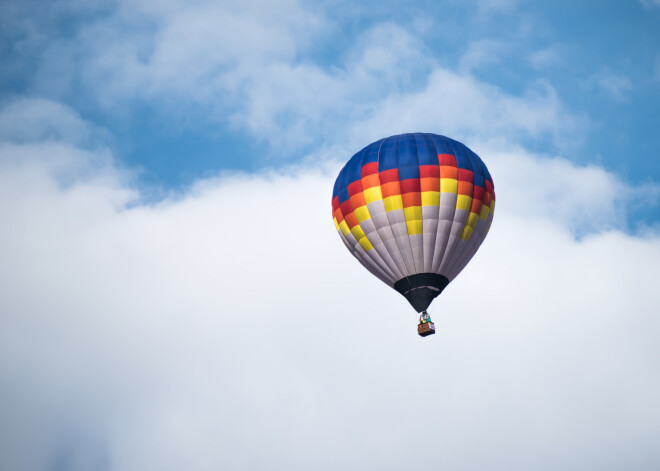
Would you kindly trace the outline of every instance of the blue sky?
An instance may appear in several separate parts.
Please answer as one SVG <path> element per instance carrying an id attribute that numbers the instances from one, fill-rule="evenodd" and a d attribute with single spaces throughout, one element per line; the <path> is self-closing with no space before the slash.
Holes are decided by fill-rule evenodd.
<path id="1" fill-rule="evenodd" d="M 7 2 L 3 5 L 1 99 L 5 102 L 22 97 L 48 98 L 70 106 L 84 119 L 107 131 L 116 158 L 128 167 L 139 168 L 141 182 L 169 187 L 190 184 L 194 179 L 226 169 L 251 171 L 290 164 L 316 151 L 348 139 L 336 122 L 359 119 L 374 112 L 374 104 L 392 94 L 412 94 L 424 88 L 436 65 L 477 80 L 513 97 L 550 96 L 561 105 L 561 112 L 576 123 L 574 131 L 562 137 L 545 132 L 517 133 L 516 141 L 541 154 L 562 156 L 580 164 L 596 163 L 612 170 L 635 185 L 660 179 L 657 150 L 660 146 L 655 112 L 660 106 L 660 67 L 658 22 L 660 13 L 657 3 L 628 1 L 540 2 L 510 0 L 494 2 L 363 2 L 358 5 L 337 1 L 319 4 L 291 2 L 258 7 L 268 14 L 278 11 L 271 26 L 249 33 L 259 47 L 269 33 L 278 39 L 262 54 L 249 51 L 249 37 L 241 37 L 233 52 L 229 49 L 213 54 L 213 41 L 223 40 L 211 24 L 199 34 L 185 19 L 186 8 L 178 7 L 157 11 L 141 4 L 53 2 Z M 301 95 L 300 90 L 283 90 L 266 74 L 259 76 L 259 67 L 308 68 L 331 87 L 355 79 L 350 73 L 364 57 L 359 55 L 377 40 L 373 31 L 389 26 L 408 36 L 387 38 L 415 51 L 403 51 L 384 76 L 374 76 L 367 94 L 357 82 L 339 107 L 323 101 L 324 83 L 314 83 L 311 95 L 261 111 L 244 101 L 258 99 L 243 88 L 258 87 L 286 102 L 287 94 Z M 172 40 L 189 47 L 191 62 L 173 49 Z M 650 222 L 657 221 L 658 207 L 636 214 Z M 437 113 L 451 114 L 457 111 L 437 102 Z M 189 86 L 206 87 L 204 97 L 184 88 Z M 250 22 L 250 14 L 238 8 L 236 14 Z M 177 77 L 177 68 L 199 67 L 188 71 Z M 305 108 L 319 110 L 312 116 L 305 116 Z M 165 70 L 169 53 L 171 70 Z M 440 126 L 429 131 L 444 133 Z M 144 67 L 139 78 L 135 69 Z M 280 140 L 278 131 L 289 136 Z M 304 119 L 311 125 L 299 126 Z"/>
<path id="2" fill-rule="evenodd" d="M 0 12 L 0 469 L 90 471 L 258 469 L 314 470 L 513 470 L 660 469 L 660 343 L 656 267 L 660 264 L 658 134 L 660 71 L 659 1 L 534 2 L 521 0 L 406 2 L 145 0 L 2 2 Z M 416 334 L 417 315 L 404 298 L 368 273 L 344 248 L 330 218 L 331 189 L 340 167 L 360 148 L 384 136 L 414 131 L 444 134 L 462 141 L 482 157 L 494 180 L 497 202 L 492 228 L 473 260 L 430 306 L 438 333 L 423 341 Z M 420 437 L 431 452 L 420 454 Z"/>

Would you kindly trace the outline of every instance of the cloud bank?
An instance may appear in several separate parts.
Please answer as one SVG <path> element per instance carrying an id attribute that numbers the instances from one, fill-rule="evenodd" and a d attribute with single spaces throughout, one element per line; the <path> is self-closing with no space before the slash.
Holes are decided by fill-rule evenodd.
<path id="1" fill-rule="evenodd" d="M 330 189 L 339 164 L 302 165 L 271 173 L 223 175 L 199 181 L 183 194 L 145 205 L 130 179 L 102 146 L 83 145 L 77 136 L 94 134 L 73 111 L 57 104 L 28 102 L 3 108 L 1 122 L 43 122 L 29 134 L 5 134 L 0 145 L 0 258 L 0 417 L 0 468 L 7 469 L 134 470 L 193 469 L 464 469 L 652 469 L 660 464 L 656 443 L 660 437 L 658 311 L 654 270 L 660 260 L 660 240 L 655 232 L 632 236 L 621 231 L 621 215 L 640 195 L 599 166 L 578 167 L 563 159 L 536 156 L 520 148 L 504 152 L 488 139 L 474 146 L 491 168 L 499 198 L 493 229 L 475 259 L 435 303 L 431 313 L 439 328 L 436 336 L 422 341 L 415 333 L 415 315 L 401 296 L 372 277 L 344 250 L 330 219 Z"/>

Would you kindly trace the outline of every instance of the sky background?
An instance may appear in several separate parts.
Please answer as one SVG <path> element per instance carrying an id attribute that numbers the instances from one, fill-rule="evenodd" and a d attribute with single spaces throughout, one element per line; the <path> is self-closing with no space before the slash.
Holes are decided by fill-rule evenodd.
<path id="1" fill-rule="evenodd" d="M 656 268 L 660 262 L 660 132 L 660 1 L 535 2 L 522 0 L 413 2 L 137 0 L 109 1 L 0 2 L 0 470 L 72 470 L 361 469 L 652 470 L 660 468 L 660 306 Z M 372 141 L 402 132 L 433 132 L 461 140 L 483 158 L 494 180 L 498 206 L 489 236 L 468 267 L 431 306 L 438 334 L 422 341 L 415 333 L 416 316 L 405 299 L 366 272 L 339 241 L 329 212 L 334 176 L 350 156 Z"/>

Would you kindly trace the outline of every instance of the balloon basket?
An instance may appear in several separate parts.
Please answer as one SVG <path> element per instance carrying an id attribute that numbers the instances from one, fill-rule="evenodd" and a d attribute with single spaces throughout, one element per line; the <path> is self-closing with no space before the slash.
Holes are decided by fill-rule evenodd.
<path id="1" fill-rule="evenodd" d="M 433 322 L 421 322 L 418 326 L 418 334 L 422 337 L 424 337 L 435 334 L 435 327 Z"/>

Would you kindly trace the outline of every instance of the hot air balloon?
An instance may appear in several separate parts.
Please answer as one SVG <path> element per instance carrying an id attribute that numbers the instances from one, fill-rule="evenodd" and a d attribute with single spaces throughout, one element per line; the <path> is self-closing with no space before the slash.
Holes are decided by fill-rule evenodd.
<path id="1" fill-rule="evenodd" d="M 374 275 L 403 295 L 420 315 L 418 333 L 422 336 L 433 334 L 436 329 L 426 311 L 431 303 L 466 266 L 482 243 L 492 223 L 495 201 L 493 181 L 485 165 L 477 155 L 462 143 L 443 136 L 426 133 L 395 135 L 372 143 L 354 155 L 341 170 L 335 182 L 332 200 L 332 210 L 335 226 L 343 242 L 356 259 Z"/>

